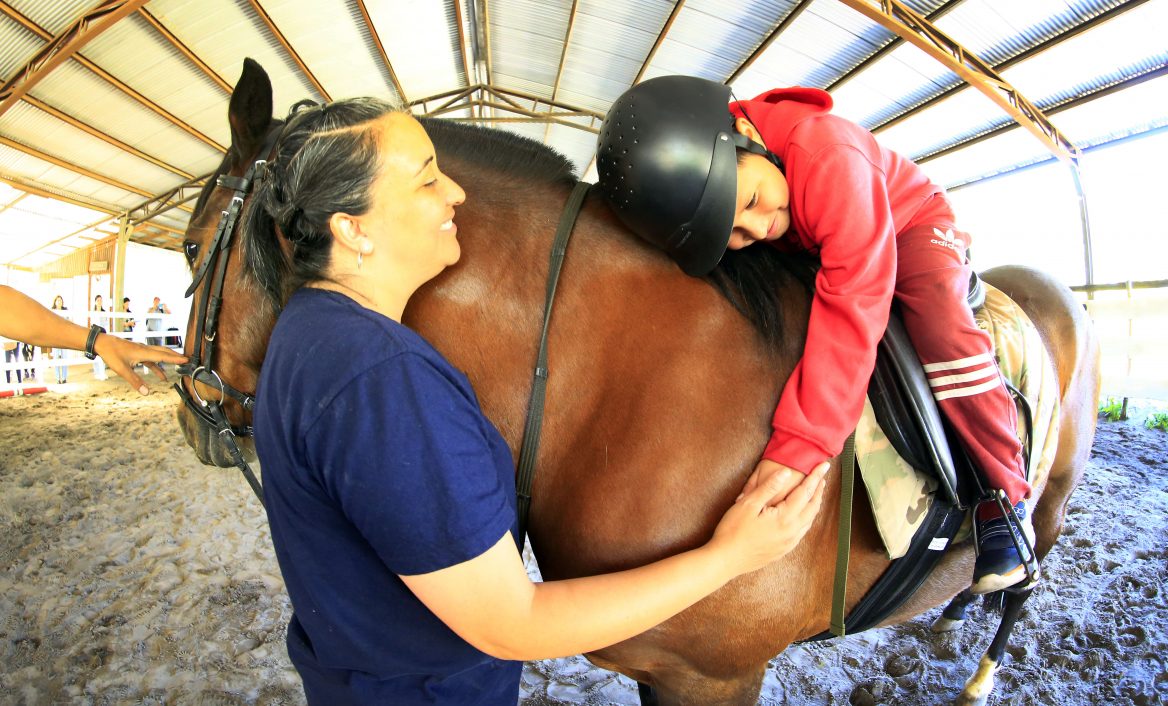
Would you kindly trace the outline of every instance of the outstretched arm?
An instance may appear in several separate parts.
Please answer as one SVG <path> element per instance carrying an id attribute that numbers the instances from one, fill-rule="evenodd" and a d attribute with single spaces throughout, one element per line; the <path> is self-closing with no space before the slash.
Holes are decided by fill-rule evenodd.
<path id="1" fill-rule="evenodd" d="M 59 316 L 22 293 L 7 286 L 0 285 L 0 335 L 36 346 L 84 350 L 89 330 Z M 163 347 L 142 345 L 102 333 L 95 342 L 94 351 L 105 361 L 106 365 L 142 394 L 149 394 L 149 389 L 133 371 L 133 367 L 140 363 L 152 369 L 164 380 L 166 376 L 156 363 L 164 362 L 183 363 L 187 357 Z"/>
<path id="2" fill-rule="evenodd" d="M 724 517 L 711 540 L 703 546 L 642 567 L 614 573 L 567 580 L 530 583 L 510 533 L 503 536 L 495 546 L 474 559 L 428 574 L 401 577 L 414 594 L 455 632 L 482 651 L 504 659 L 542 659 L 592 651 L 639 634 L 691 606 L 737 576 L 756 570 L 791 551 L 805 535 L 820 508 L 827 464 L 821 464 L 773 507 L 765 505 L 776 496 L 777 485 L 765 481 L 741 496 Z"/>

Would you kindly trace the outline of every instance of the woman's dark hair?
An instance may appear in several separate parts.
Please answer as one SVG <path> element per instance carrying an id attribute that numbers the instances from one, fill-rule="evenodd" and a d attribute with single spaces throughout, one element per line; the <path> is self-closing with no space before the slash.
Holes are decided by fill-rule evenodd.
<path id="1" fill-rule="evenodd" d="M 371 126 L 374 120 L 402 109 L 377 98 L 355 98 L 320 105 L 303 100 L 292 107 L 270 160 L 261 172 L 252 197 L 242 219 L 246 265 L 266 293 L 279 308 L 291 293 L 307 282 L 323 279 L 329 264 L 333 238 L 328 225 L 331 215 L 340 212 L 356 215 L 366 213 L 371 205 L 371 188 L 379 169 L 378 136 Z M 278 240 L 281 236 L 287 241 L 286 251 Z"/>

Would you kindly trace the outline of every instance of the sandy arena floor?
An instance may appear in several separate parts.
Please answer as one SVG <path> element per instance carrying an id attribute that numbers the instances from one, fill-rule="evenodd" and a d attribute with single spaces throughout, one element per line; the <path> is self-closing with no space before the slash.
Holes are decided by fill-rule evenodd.
<path id="1" fill-rule="evenodd" d="M 94 382 L 86 369 L 74 367 L 69 384 L 37 396 L 0 400 L 0 703 L 175 704 L 301 704 L 304 699 L 282 644 L 290 612 L 261 509 L 237 471 L 203 467 L 184 444 L 174 416 L 176 397 L 160 381 L 144 399 L 117 380 Z M 1072 500 L 1066 533 L 1044 565 L 1045 584 L 1030 600 L 1016 631 L 991 704 L 1071 705 L 1168 703 L 1168 433 L 1144 429 L 1139 411 L 1131 423 L 1101 423 L 1088 476 Z M 790 648 L 771 662 L 761 704 L 889 704 L 919 706 L 952 702 L 989 643 L 996 619 L 975 606 L 962 633 L 938 636 L 928 631 L 936 610 L 909 623 L 822 644 Z M 527 664 L 521 704 L 637 704 L 634 683 L 574 658 Z"/>

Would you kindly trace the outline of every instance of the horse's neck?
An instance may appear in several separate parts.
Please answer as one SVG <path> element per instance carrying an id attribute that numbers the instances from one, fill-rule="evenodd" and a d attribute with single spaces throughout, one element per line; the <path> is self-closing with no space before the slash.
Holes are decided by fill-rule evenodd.
<path id="1" fill-rule="evenodd" d="M 467 202 L 458 209 L 456 217 L 462 253 L 459 262 L 417 293 L 406 310 L 405 322 L 417 330 L 471 379 L 484 409 L 514 448 L 518 444 L 542 318 L 548 259 L 555 224 L 568 191 L 564 185 L 521 185 L 505 179 L 495 180 L 482 176 L 451 174 L 468 192 Z"/>

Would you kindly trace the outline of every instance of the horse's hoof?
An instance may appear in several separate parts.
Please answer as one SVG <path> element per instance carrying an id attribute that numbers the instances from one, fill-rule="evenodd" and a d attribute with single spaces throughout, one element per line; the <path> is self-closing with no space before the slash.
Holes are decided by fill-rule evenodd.
<path id="1" fill-rule="evenodd" d="M 995 673 L 1000 665 L 987 655 L 983 656 L 975 673 L 967 682 L 962 692 L 955 701 L 955 706 L 985 706 L 994 687 Z"/>
<path id="2" fill-rule="evenodd" d="M 964 619 L 950 619 L 943 616 L 939 617 L 932 625 L 930 630 L 934 633 L 947 633 L 959 630 L 965 621 Z"/>

